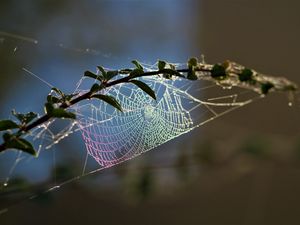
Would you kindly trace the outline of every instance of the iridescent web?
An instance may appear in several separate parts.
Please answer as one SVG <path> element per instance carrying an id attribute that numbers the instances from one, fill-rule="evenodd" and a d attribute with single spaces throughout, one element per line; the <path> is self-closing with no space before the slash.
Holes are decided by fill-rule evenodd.
<path id="1" fill-rule="evenodd" d="M 198 81 L 191 81 L 180 78 L 166 79 L 159 75 L 140 78 L 155 91 L 157 97 L 155 101 L 140 89 L 132 84 L 121 84 L 104 89 L 102 94 L 110 95 L 116 98 L 122 105 L 123 113 L 104 102 L 99 100 L 82 101 L 69 108 L 77 113 L 77 120 L 73 121 L 59 132 L 52 131 L 54 119 L 38 127 L 29 134 L 35 139 L 40 141 L 39 149 L 48 149 L 75 131 L 81 131 L 88 155 L 95 159 L 102 168 L 110 167 L 125 161 L 152 149 L 164 143 L 190 131 L 235 109 L 246 105 L 264 96 L 261 92 L 259 82 L 263 83 L 270 82 L 273 86 L 272 91 L 287 91 L 294 88 L 294 84 L 284 78 L 267 76 L 253 71 L 253 75 L 258 83 L 248 83 L 239 81 L 238 75 L 245 67 L 230 61 L 228 72 L 228 77 L 224 80 L 216 80 L 212 78 L 209 72 L 197 72 Z M 95 81 L 89 78 L 83 77 L 79 82 L 74 92 L 80 95 L 86 93 Z M 199 68 L 204 68 L 208 71 L 212 70 L 212 65 L 199 63 Z M 148 71 L 155 69 L 156 65 L 147 66 Z M 211 88 L 216 90 L 210 94 Z M 207 82 L 211 85 L 206 86 Z"/>
<path id="2" fill-rule="evenodd" d="M 157 96 L 156 101 L 143 92 L 142 90 L 131 84 L 124 84 L 116 86 L 106 90 L 105 94 L 113 96 L 122 104 L 123 112 L 119 111 L 102 101 L 96 100 L 80 103 L 74 107 L 78 115 L 78 125 L 82 134 L 88 154 L 94 158 L 102 167 L 109 167 L 139 155 L 181 135 L 190 131 L 206 122 L 210 121 L 223 113 L 251 102 L 252 100 L 236 102 L 237 95 L 232 95 L 219 98 L 209 99 L 209 101 L 203 101 L 191 95 L 191 90 L 192 82 L 178 78 L 169 80 L 156 76 L 154 77 L 144 77 L 143 81 L 147 83 L 155 92 Z M 81 89 L 84 81 L 81 81 L 77 90 L 83 93 L 86 91 Z M 214 107 L 221 108 L 221 111 L 214 110 Z M 215 102 L 218 100 L 222 100 L 222 102 Z"/>

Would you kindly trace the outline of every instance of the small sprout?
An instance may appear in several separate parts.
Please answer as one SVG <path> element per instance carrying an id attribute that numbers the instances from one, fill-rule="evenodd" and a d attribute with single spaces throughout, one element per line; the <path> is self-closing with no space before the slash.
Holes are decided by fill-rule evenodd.
<path id="1" fill-rule="evenodd" d="M 105 69 L 101 66 L 97 66 L 98 69 L 101 73 L 103 78 L 106 79 L 107 75 L 107 73 Z M 99 75 L 98 74 L 98 76 L 99 76 Z"/>
<path id="2" fill-rule="evenodd" d="M 51 95 L 50 93 L 47 97 L 47 102 L 54 104 L 61 102 L 61 100 L 60 99 L 56 97 Z"/>
<path id="3" fill-rule="evenodd" d="M 180 76 L 181 77 L 185 77 L 177 71 L 175 66 L 172 64 L 168 63 L 165 61 L 163 61 L 159 60 L 158 63 L 158 68 L 161 73 L 162 73 L 164 78 L 167 79 L 171 79 L 172 77 L 172 75 Z"/>
<path id="4" fill-rule="evenodd" d="M 64 95 L 64 93 L 59 89 L 55 87 L 54 87 L 50 90 L 52 90 L 58 94 L 59 95 L 63 97 Z"/>
<path id="5" fill-rule="evenodd" d="M 269 90 L 274 87 L 274 84 L 273 84 L 269 82 L 265 82 L 267 83 L 262 83 L 261 86 L 261 90 L 262 94 L 266 95 L 267 93 L 268 95 Z"/>
<path id="6" fill-rule="evenodd" d="M 113 96 L 109 96 L 100 94 L 94 94 L 96 95 L 92 95 L 91 98 L 96 98 L 104 101 L 117 109 L 122 112 L 122 108 L 120 104 Z"/>
<path id="7" fill-rule="evenodd" d="M 192 80 L 197 80 L 198 78 L 195 72 L 195 69 L 198 63 L 198 62 L 197 58 L 190 58 L 188 61 L 188 70 L 189 68 L 187 75 L 187 79 Z"/>
<path id="8" fill-rule="evenodd" d="M 138 69 L 143 70 L 143 66 L 136 60 L 133 60 L 132 62 L 136 67 Z"/>
<path id="9" fill-rule="evenodd" d="M 130 76 L 133 77 L 139 76 L 143 74 L 144 73 L 144 69 L 140 63 L 136 60 L 133 60 L 132 62 L 135 66 L 136 68 L 129 73 Z"/>
<path id="10" fill-rule="evenodd" d="M 159 60 L 158 63 L 158 69 L 161 70 L 162 70 L 166 67 L 167 63 L 165 61 Z"/>
<path id="11" fill-rule="evenodd" d="M 136 185 L 137 192 L 139 195 L 141 201 L 145 200 L 150 195 L 153 190 L 153 177 L 150 171 L 146 169 L 143 171 Z"/>
<path id="12" fill-rule="evenodd" d="M 131 80 L 130 82 L 136 85 L 137 86 L 150 96 L 155 100 L 156 100 L 156 96 L 154 91 L 145 83 L 141 81 L 137 80 Z"/>
<path id="13" fill-rule="evenodd" d="M 144 72 L 142 69 L 141 69 L 138 68 L 133 70 L 128 74 L 132 77 L 134 77 L 142 75 Z"/>
<path id="14" fill-rule="evenodd" d="M 225 69 L 225 70 L 230 67 L 231 63 L 229 60 L 227 60 L 223 62 L 222 65 Z"/>
<path id="15" fill-rule="evenodd" d="M 253 74 L 252 70 L 246 68 L 241 72 L 243 73 L 239 74 L 239 79 L 241 82 L 245 82 L 252 81 L 253 79 Z"/>
<path id="16" fill-rule="evenodd" d="M 194 57 L 192 59 L 191 57 L 188 61 L 188 67 L 193 67 L 191 66 L 196 67 L 198 64 L 198 59 Z"/>
<path id="17" fill-rule="evenodd" d="M 12 115 L 16 117 L 22 124 L 23 125 L 27 124 L 37 117 L 37 114 L 33 112 L 29 112 L 25 114 L 18 113 L 14 110 L 12 110 Z"/>
<path id="18" fill-rule="evenodd" d="M 211 77 L 212 77 L 216 79 L 222 80 L 226 78 L 227 74 L 226 76 L 226 70 L 224 66 L 217 64 L 215 64 L 212 69 L 211 72 Z"/>
<path id="19" fill-rule="evenodd" d="M 14 122 L 10 120 L 1 120 L 0 123 L 0 131 L 8 130 L 18 128 L 21 126 L 19 125 Z"/>

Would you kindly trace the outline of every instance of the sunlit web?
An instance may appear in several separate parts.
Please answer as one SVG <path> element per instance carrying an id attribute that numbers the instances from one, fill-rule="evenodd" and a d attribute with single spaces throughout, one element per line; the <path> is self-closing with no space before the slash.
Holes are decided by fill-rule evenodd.
<path id="1" fill-rule="evenodd" d="M 96 100 L 83 101 L 77 104 L 70 109 L 77 113 L 76 121 L 71 121 L 58 132 L 55 126 L 56 120 L 52 120 L 38 127 L 28 134 L 27 138 L 35 140 L 39 154 L 43 151 L 52 147 L 73 133 L 79 131 L 85 144 L 87 156 L 84 162 L 82 174 L 58 184 L 45 191 L 51 191 L 60 186 L 84 176 L 126 161 L 161 145 L 171 140 L 230 112 L 235 109 L 242 107 L 264 96 L 260 94 L 258 90 L 243 86 L 237 87 L 235 79 L 229 79 L 227 83 L 222 85 L 206 78 L 205 74 L 200 73 L 198 82 L 179 78 L 165 79 L 160 76 L 140 78 L 154 90 L 158 100 L 154 100 L 135 86 L 131 84 L 118 85 L 105 90 L 105 94 L 114 96 L 122 105 L 123 113 L 119 111 L 102 101 Z M 94 81 L 88 78 L 82 77 L 73 93 L 83 94 L 88 91 Z M 6 186 L 15 169 L 21 161 L 28 160 L 28 155 L 18 152 L 4 184 Z M 87 158 L 91 158 L 101 166 L 87 171 Z M 155 70 L 158 65 L 143 65 L 147 71 Z M 26 69 L 28 73 L 33 73 Z"/>
<path id="2" fill-rule="evenodd" d="M 88 154 L 94 158 L 102 167 L 109 167 L 139 155 L 196 128 L 205 123 L 212 120 L 222 114 L 231 110 L 235 107 L 240 107 L 252 101 L 246 100 L 241 102 L 237 102 L 237 95 L 226 96 L 225 98 L 201 100 L 188 92 L 193 92 L 198 95 L 197 91 L 191 89 L 192 82 L 178 78 L 171 81 L 157 76 L 152 77 L 142 78 L 157 94 L 157 100 L 152 99 L 140 89 L 130 84 L 118 85 L 107 90 L 105 94 L 113 96 L 122 104 L 123 112 L 121 112 L 101 101 L 88 101 L 80 103 L 73 108 L 79 115 L 77 122 L 84 140 Z M 88 90 L 81 89 L 82 83 L 86 80 L 82 80 L 79 85 L 77 91 L 84 93 Z M 152 70 L 151 66 L 148 70 Z"/>

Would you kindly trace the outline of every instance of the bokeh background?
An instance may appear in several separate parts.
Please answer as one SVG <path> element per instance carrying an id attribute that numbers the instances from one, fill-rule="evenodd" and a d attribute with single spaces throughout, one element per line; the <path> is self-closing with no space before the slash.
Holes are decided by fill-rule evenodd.
<path id="1" fill-rule="evenodd" d="M 299 1 L 243 0 L 159 0 L 149 1 L 143 0 L 55 1 L 45 0 L 7 1 L 1 0 L 0 5 L 0 90 L 1 118 L 7 118 L 14 107 L 19 112 L 34 111 L 42 112 L 41 107 L 50 88 L 21 69 L 26 68 L 48 82 L 71 93 L 85 70 L 93 70 L 98 65 L 114 68 L 127 67 L 132 59 L 137 59 L 145 63 L 154 63 L 158 58 L 174 62 L 185 62 L 188 57 L 204 55 L 209 63 L 221 62 L 229 59 L 265 73 L 284 76 L 300 84 L 298 65 L 300 46 L 300 26 Z M 14 205 L 8 212 L 0 216 L 0 224 L 152 224 L 243 224 L 247 225 L 270 224 L 300 224 L 300 134 L 299 101 L 289 108 L 287 96 L 283 94 L 273 94 L 266 98 L 230 113 L 137 158 L 110 169 L 82 178 L 64 186 L 56 191 L 41 195 L 33 200 Z M 58 144 L 54 150 L 45 151 L 40 158 L 17 165 L 8 186 L 0 188 L 0 206 L 3 208 L 78 175 L 83 164 L 84 146 L 75 135 Z M 0 155 L 0 183 L 5 183 L 5 179 L 14 161 L 14 151 Z"/>

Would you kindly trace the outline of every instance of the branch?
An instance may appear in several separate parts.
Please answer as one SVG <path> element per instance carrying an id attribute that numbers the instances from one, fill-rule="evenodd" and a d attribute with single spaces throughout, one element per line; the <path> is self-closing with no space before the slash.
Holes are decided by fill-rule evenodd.
<path id="1" fill-rule="evenodd" d="M 94 84 L 91 90 L 79 96 L 67 95 L 56 88 L 51 89 L 59 94 L 60 98 L 48 94 L 48 101 L 45 105 L 46 114 L 31 122 L 31 120 L 37 115 L 33 113 L 23 114 L 12 113 L 20 120 L 21 124 L 17 124 L 12 121 L 3 123 L 4 120 L 0 121 L 0 131 L 5 131 L 18 128 L 16 132 L 12 134 L 8 132 L 3 135 L 4 142 L 0 146 L 0 153 L 8 149 L 15 148 L 31 154 L 35 153 L 31 144 L 20 137 L 34 128 L 54 118 L 76 118 L 75 114 L 64 110 L 77 103 L 87 99 L 96 98 L 103 100 L 119 109 L 116 101 L 111 97 L 95 94 L 102 90 L 120 84 L 132 82 L 151 96 L 155 98 L 155 94 L 151 88 L 143 82 L 134 80 L 136 78 L 159 75 L 163 75 L 164 78 L 171 79 L 173 75 L 191 80 L 208 80 L 223 85 L 231 85 L 238 86 L 242 88 L 251 89 L 264 95 L 271 91 L 297 91 L 297 85 L 290 81 L 284 78 L 273 77 L 264 75 L 233 62 L 227 61 L 222 64 L 218 64 L 212 65 L 204 63 L 198 63 L 197 58 L 191 58 L 188 62 L 188 69 L 176 69 L 174 65 L 163 61 L 158 61 L 158 70 L 145 72 L 142 66 L 136 61 L 131 62 L 137 67 L 134 69 L 125 69 L 117 71 L 105 71 L 102 67 L 98 67 L 101 73 L 100 75 L 87 71 L 84 75 L 97 80 L 101 82 L 98 84 Z M 119 74 L 126 74 L 127 76 L 114 80 L 110 80 Z M 58 106 L 54 107 L 56 103 Z"/>

